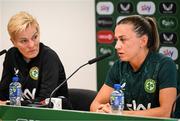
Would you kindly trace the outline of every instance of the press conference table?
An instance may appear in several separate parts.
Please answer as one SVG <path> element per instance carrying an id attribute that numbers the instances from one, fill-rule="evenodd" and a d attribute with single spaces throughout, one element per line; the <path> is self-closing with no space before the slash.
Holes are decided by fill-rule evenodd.
<path id="1" fill-rule="evenodd" d="M 165 118 L 139 117 L 135 116 L 119 115 L 108 114 L 104 114 L 89 112 L 82 111 L 64 110 L 57 110 L 45 108 L 24 107 L 22 106 L 20 107 L 10 106 L 6 105 L 8 106 L 0 106 L 0 121 L 12 120 L 15 121 L 33 121 L 52 120 L 66 120 L 70 121 L 84 120 L 84 121 L 91 120 L 96 121 L 105 120 L 109 121 L 116 120 L 140 120 L 144 121 L 149 120 L 156 120 L 175 121 L 179 121 L 176 119 Z"/>

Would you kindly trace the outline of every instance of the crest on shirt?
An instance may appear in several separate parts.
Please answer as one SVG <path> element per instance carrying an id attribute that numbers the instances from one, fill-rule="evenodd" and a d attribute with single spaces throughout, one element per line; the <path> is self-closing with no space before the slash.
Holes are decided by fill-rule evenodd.
<path id="1" fill-rule="evenodd" d="M 35 66 L 36 67 L 32 67 L 29 72 L 30 77 L 35 80 L 38 80 L 39 74 L 39 68 Z"/>
<path id="2" fill-rule="evenodd" d="M 156 90 L 156 81 L 152 79 L 148 79 L 145 81 L 144 88 L 147 93 L 154 93 Z"/>

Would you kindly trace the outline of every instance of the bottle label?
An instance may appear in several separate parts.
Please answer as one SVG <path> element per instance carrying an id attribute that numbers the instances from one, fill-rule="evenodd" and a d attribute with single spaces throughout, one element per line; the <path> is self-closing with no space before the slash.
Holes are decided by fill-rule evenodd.
<path id="1" fill-rule="evenodd" d="M 122 96 L 111 96 L 111 102 L 110 102 L 113 109 L 118 109 L 122 107 L 120 107 L 122 104 Z"/>
<path id="2" fill-rule="evenodd" d="M 15 85 L 11 85 L 9 91 L 10 97 L 17 97 L 21 96 L 22 91 L 21 90 L 21 86 Z"/>
<path id="3" fill-rule="evenodd" d="M 124 96 L 123 92 L 115 91 L 113 92 L 112 93 L 110 98 L 111 110 L 113 113 L 120 113 L 124 108 Z"/>

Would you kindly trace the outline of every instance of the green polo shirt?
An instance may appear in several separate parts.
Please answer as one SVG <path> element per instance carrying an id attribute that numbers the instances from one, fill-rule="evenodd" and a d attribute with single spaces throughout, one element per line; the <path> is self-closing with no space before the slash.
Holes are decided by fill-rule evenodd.
<path id="1" fill-rule="evenodd" d="M 138 71 L 134 72 L 131 66 L 128 62 L 123 62 L 119 60 L 115 62 L 113 66 L 110 69 L 106 78 L 105 84 L 109 85 L 112 88 L 115 83 L 119 83 L 122 85 L 124 94 L 125 96 L 125 110 L 143 110 L 156 107 L 159 107 L 159 90 L 170 87 L 177 87 L 177 73 L 176 66 L 174 62 L 171 58 L 167 57 L 162 54 L 154 52 L 149 52 L 145 60 Z"/>

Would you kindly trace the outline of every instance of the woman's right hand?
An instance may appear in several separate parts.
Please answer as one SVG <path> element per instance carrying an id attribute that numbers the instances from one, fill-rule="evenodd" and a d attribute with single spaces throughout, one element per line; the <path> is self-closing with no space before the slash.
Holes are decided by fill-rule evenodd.
<path id="1" fill-rule="evenodd" d="M 105 104 L 103 104 L 99 105 L 99 106 L 96 112 L 109 113 L 111 113 L 111 107 L 109 103 Z"/>

